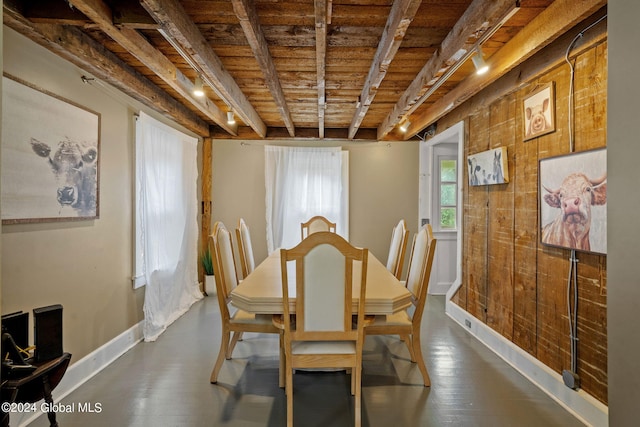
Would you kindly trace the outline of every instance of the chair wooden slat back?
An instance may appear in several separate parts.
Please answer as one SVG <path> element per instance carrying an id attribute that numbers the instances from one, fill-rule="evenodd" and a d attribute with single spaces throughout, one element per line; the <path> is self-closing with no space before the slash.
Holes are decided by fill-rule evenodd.
<path id="1" fill-rule="evenodd" d="M 303 240 L 310 235 L 314 233 L 323 231 L 336 232 L 336 223 L 331 222 L 326 218 L 322 216 L 315 216 L 311 218 L 306 222 L 301 223 L 301 239 Z"/>
<path id="2" fill-rule="evenodd" d="M 399 281 L 401 278 L 402 270 L 404 263 L 409 231 L 406 226 L 404 219 L 401 219 L 393 229 L 387 263 L 387 268 Z"/>
<path id="3" fill-rule="evenodd" d="M 241 267 L 243 278 L 252 272 L 255 268 L 255 264 L 250 233 L 248 227 L 243 218 L 239 218 L 238 225 L 236 229 L 236 236 L 238 244 L 238 250 L 240 258 Z"/>

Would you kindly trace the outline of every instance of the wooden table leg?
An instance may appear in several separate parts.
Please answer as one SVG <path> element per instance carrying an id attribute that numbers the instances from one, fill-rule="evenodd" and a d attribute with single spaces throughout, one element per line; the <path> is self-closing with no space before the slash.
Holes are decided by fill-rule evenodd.
<path id="1" fill-rule="evenodd" d="M 50 427 L 59 427 L 56 419 L 56 414 L 54 410 L 53 411 L 54 406 L 54 402 L 52 396 L 50 384 L 48 375 L 44 375 L 42 379 L 43 383 L 44 399 L 48 406 L 49 412 L 48 410 L 47 416 L 50 423 Z"/>
<path id="2" fill-rule="evenodd" d="M 18 390 L 15 388 L 11 388 L 10 389 L 2 389 L 3 398 L 6 392 L 9 396 L 7 402 L 15 402 Z M 9 411 L 3 412 L 0 422 L 0 427 L 10 427 L 10 416 Z M 3 382 L 3 388 L 4 388 L 5 384 Z M 4 398 L 3 400 L 4 403 Z"/>

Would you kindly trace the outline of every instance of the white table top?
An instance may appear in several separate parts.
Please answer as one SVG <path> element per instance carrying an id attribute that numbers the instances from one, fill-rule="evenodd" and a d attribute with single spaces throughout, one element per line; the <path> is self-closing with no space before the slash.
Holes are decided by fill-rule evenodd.
<path id="1" fill-rule="evenodd" d="M 275 251 L 266 259 L 230 293 L 231 304 L 238 308 L 252 313 L 269 314 L 277 314 L 282 313 L 282 285 L 280 261 L 280 251 Z M 369 253 L 365 310 L 366 314 L 391 314 L 411 306 L 411 294 L 386 268 L 379 260 Z M 289 263 L 289 290 L 291 311 L 295 312 L 295 284 L 294 263 Z M 356 285 L 354 281 L 353 294 L 354 313 L 356 311 L 359 294 L 359 279 Z M 360 263 L 354 263 L 354 275 L 360 276 Z"/>

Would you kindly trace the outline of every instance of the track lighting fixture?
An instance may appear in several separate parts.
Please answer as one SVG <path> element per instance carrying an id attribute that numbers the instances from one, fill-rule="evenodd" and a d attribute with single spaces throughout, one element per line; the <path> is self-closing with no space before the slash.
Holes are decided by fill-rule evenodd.
<path id="1" fill-rule="evenodd" d="M 227 114 L 227 122 L 229 125 L 233 125 L 236 123 L 233 111 L 228 111 Z"/>
<path id="2" fill-rule="evenodd" d="M 476 69 L 476 73 L 479 75 L 486 73 L 488 71 L 489 67 L 486 63 L 483 57 L 483 53 L 481 47 L 479 46 L 475 49 L 475 53 L 472 57 L 472 61 Z"/>
<path id="3" fill-rule="evenodd" d="M 204 92 L 203 83 L 201 77 L 198 75 L 195 79 L 193 90 L 193 94 L 198 97 L 202 97 L 204 96 Z"/>

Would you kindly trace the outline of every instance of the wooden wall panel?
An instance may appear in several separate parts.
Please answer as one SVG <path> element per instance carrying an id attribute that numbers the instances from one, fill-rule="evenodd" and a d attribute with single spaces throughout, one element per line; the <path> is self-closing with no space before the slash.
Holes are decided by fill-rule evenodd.
<path id="1" fill-rule="evenodd" d="M 559 373 L 564 369 L 570 369 L 570 346 L 566 299 L 566 286 L 569 264 L 569 252 L 544 246 L 538 244 L 537 268 L 538 272 L 538 292 L 537 323 L 538 341 L 537 356 L 539 360 Z M 550 82 L 555 82 L 555 119 L 556 131 L 538 138 L 538 160 L 545 158 L 566 154 L 569 149 L 568 118 L 569 82 L 569 66 L 565 63 L 542 76 L 524 91 L 527 95 L 542 86 Z M 535 240 L 540 241 L 539 233 Z"/>
<path id="2" fill-rule="evenodd" d="M 569 97 L 571 75 L 569 65 L 565 62 L 493 101 L 488 106 L 477 100 L 469 100 L 476 107 L 467 118 L 465 156 L 501 146 L 508 146 L 510 184 L 472 187 L 464 182 L 463 255 L 463 282 L 454 302 L 558 373 L 571 368 L 569 321 L 567 310 L 567 291 L 570 251 L 540 244 L 538 172 L 539 159 L 570 154 L 569 118 L 575 125 L 573 139 L 575 152 L 606 147 L 606 110 L 607 46 L 605 38 L 602 42 L 580 52 L 574 60 L 574 106 L 570 116 Z M 582 390 L 606 404 L 607 390 L 606 256 L 578 253 L 578 357 L 577 372 L 580 377 Z M 549 82 L 555 82 L 556 131 L 528 141 L 523 141 L 524 116 L 521 103 L 530 93 Z M 448 124 L 446 116 L 441 122 Z"/>
<path id="3" fill-rule="evenodd" d="M 516 118 L 514 132 L 516 143 L 514 148 L 515 156 L 512 168 L 510 167 L 515 196 L 514 215 L 514 295 L 513 342 L 534 357 L 537 353 L 537 315 L 536 311 L 537 301 L 537 273 L 536 264 L 538 237 L 538 166 L 537 155 L 538 145 L 536 139 L 524 143 L 520 142 L 524 133 L 524 122 L 523 114 L 516 111 Z M 516 109 L 521 106 L 524 100 L 523 90 L 516 94 Z"/>
<path id="4" fill-rule="evenodd" d="M 464 233 L 465 239 L 463 256 L 466 267 L 463 271 L 464 281 L 467 285 L 467 311 L 482 321 L 486 321 L 487 299 L 487 262 L 488 194 L 486 186 L 469 186 L 464 209 Z M 489 118 L 489 110 L 484 110 L 469 119 L 469 143 L 465 150 L 465 158 L 469 155 L 487 150 L 489 142 L 489 129 L 487 125 Z M 467 170 L 466 178 L 468 184 L 468 165 L 464 165 Z"/>
<path id="5" fill-rule="evenodd" d="M 202 144 L 201 195 L 201 214 L 200 253 L 204 253 L 208 248 L 208 238 L 211 232 L 212 194 L 212 142 L 211 138 L 204 138 Z M 199 282 L 202 283 L 202 290 L 204 294 L 216 291 L 211 289 L 207 290 L 205 284 L 204 271 L 200 262 L 198 264 L 198 272 Z"/>
<path id="6" fill-rule="evenodd" d="M 485 186 L 489 196 L 488 213 L 488 233 L 490 237 L 488 242 L 487 271 L 488 300 L 487 305 L 487 324 L 506 338 L 511 340 L 513 335 L 513 251 L 514 215 L 514 184 L 510 183 Z M 489 148 L 506 147 L 508 160 L 512 171 L 514 164 L 512 159 L 515 147 L 514 134 L 515 108 L 515 100 L 513 96 L 507 96 L 493 103 L 489 108 L 490 113 L 489 126 Z"/>

